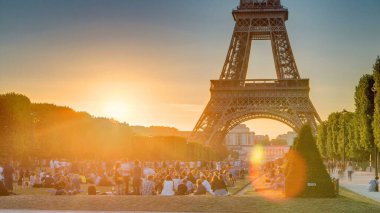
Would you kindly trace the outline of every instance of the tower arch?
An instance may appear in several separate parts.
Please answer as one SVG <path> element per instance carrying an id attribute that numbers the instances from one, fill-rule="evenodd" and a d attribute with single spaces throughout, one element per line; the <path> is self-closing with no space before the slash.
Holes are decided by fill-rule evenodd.
<path id="1" fill-rule="evenodd" d="M 291 47 L 285 23 L 288 19 L 288 9 L 283 7 L 280 0 L 241 0 L 239 6 L 232 13 L 235 25 L 226 58 L 219 80 L 211 80 L 211 96 L 210 100 L 193 130 L 188 140 L 213 145 L 219 145 L 229 130 L 238 124 L 248 120 L 259 118 L 267 118 L 285 123 L 297 132 L 305 123 L 309 123 L 315 133 L 318 125 L 321 120 L 309 97 L 310 90 L 309 79 L 304 79 L 300 76 Z M 277 79 L 246 79 L 252 43 L 255 40 L 270 40 L 271 42 Z"/>

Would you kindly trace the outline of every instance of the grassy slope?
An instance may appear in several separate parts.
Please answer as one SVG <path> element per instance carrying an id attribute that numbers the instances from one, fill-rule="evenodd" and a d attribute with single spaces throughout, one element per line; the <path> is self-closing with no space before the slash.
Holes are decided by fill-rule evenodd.
<path id="1" fill-rule="evenodd" d="M 110 210 L 118 211 L 122 210 L 137 211 L 153 211 L 208 212 L 267 212 L 271 213 L 302 212 L 312 213 L 347 212 L 359 212 L 363 213 L 368 212 L 380 212 L 380 205 L 370 203 L 345 197 L 341 197 L 333 199 L 295 199 L 279 201 L 271 201 L 258 195 L 246 196 L 215 197 L 209 196 L 177 196 L 173 197 L 153 196 L 144 197 L 138 196 L 86 196 L 82 195 L 76 196 L 33 196 L 22 195 L 18 196 L 0 197 L 0 209 L 45 209 L 68 210 L 101 210 L 105 211 Z"/>
<path id="2" fill-rule="evenodd" d="M 308 198 L 281 200 L 276 201 L 265 198 L 256 193 L 252 190 L 247 192 L 247 196 L 214 197 L 210 196 L 177 196 L 173 197 L 151 196 L 144 197 L 140 196 L 88 196 L 84 195 L 70 196 L 59 196 L 43 195 L 36 191 L 31 191 L 27 194 L 38 194 L 41 196 L 21 195 L 5 197 L 0 197 L 0 209 L 46 209 L 69 210 L 119 210 L 142 211 L 157 211 L 212 212 L 267 212 L 271 213 L 302 212 L 312 213 L 339 212 L 359 212 L 363 213 L 370 212 L 380 212 L 380 204 L 374 201 L 342 188 L 340 192 L 342 195 L 337 198 L 322 198 L 318 199 Z"/>
<path id="3" fill-rule="evenodd" d="M 234 195 L 246 186 L 251 182 L 250 178 L 247 176 L 243 179 L 238 179 L 236 182 L 235 187 L 228 187 L 228 190 L 231 195 Z"/>

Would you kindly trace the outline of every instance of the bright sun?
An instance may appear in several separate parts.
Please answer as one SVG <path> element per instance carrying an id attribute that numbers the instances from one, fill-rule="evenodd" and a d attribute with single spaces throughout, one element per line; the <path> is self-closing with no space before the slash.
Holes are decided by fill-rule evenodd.
<path id="1" fill-rule="evenodd" d="M 106 114 L 107 116 L 120 121 L 124 121 L 126 120 L 127 112 L 127 106 L 125 103 L 119 102 L 110 102 L 106 107 Z"/>

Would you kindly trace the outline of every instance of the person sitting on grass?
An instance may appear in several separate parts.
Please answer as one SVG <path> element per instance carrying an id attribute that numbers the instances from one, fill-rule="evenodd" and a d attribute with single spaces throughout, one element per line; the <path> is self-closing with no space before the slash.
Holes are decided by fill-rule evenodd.
<path id="1" fill-rule="evenodd" d="M 54 186 L 54 179 L 50 176 L 52 175 L 48 174 L 43 178 L 42 182 L 42 186 L 45 188 L 53 188 Z"/>
<path id="2" fill-rule="evenodd" d="M 227 188 L 226 185 L 222 179 L 223 178 L 219 175 L 215 174 L 213 178 L 212 179 L 211 185 L 215 196 L 227 196 L 228 194 Z"/>
<path id="3" fill-rule="evenodd" d="M 86 184 L 87 182 L 86 176 L 83 174 L 81 174 L 79 175 L 80 179 L 80 183 L 82 184 Z"/>
<path id="4" fill-rule="evenodd" d="M 163 189 L 161 193 L 161 195 L 166 196 L 173 196 L 175 194 L 174 191 L 174 184 L 172 178 L 168 175 L 165 180 L 163 185 Z"/>
<path id="5" fill-rule="evenodd" d="M 213 192 L 211 186 L 209 182 L 205 176 L 203 176 L 201 177 L 202 183 L 202 184 L 205 188 L 207 192 L 213 195 Z"/>
<path id="6" fill-rule="evenodd" d="M 194 185 L 191 180 L 187 178 L 186 186 L 187 188 L 187 194 L 189 194 L 193 192 L 194 190 Z"/>
<path id="7" fill-rule="evenodd" d="M 71 181 L 73 190 L 75 194 L 78 193 L 82 192 L 81 191 L 80 184 L 81 184 L 80 175 L 76 174 L 74 174 Z"/>
<path id="8" fill-rule="evenodd" d="M 178 189 L 176 195 L 186 195 L 188 190 L 186 184 L 188 180 L 187 180 L 185 177 L 179 185 L 178 184 Z"/>
<path id="9" fill-rule="evenodd" d="M 379 183 L 378 181 L 379 177 L 374 177 L 376 178 L 372 180 L 368 183 L 370 184 L 369 189 L 370 192 L 378 192 L 379 190 Z"/>
<path id="10" fill-rule="evenodd" d="M 38 174 L 36 174 L 33 179 L 33 182 L 32 187 L 37 188 L 41 188 L 43 187 L 40 175 Z M 31 179 L 32 181 L 32 177 L 31 175 Z"/>
<path id="11" fill-rule="evenodd" d="M 179 176 L 179 175 L 176 174 L 176 176 L 175 174 L 173 179 L 174 185 L 174 190 L 177 191 L 178 189 L 178 185 L 180 184 L 181 180 Z"/>
<path id="12" fill-rule="evenodd" d="M 55 195 L 66 195 L 66 189 L 65 191 L 66 185 L 66 181 L 64 176 L 60 176 L 59 180 L 54 184 L 54 189 L 55 187 L 56 191 Z"/>
<path id="13" fill-rule="evenodd" d="M 227 181 L 227 185 L 230 187 L 235 187 L 236 180 L 235 179 L 232 174 L 233 173 L 229 173 L 228 176 Z"/>
<path id="14" fill-rule="evenodd" d="M 197 183 L 196 185 L 197 187 L 195 191 L 194 190 L 194 195 L 206 195 L 207 190 L 205 190 L 207 189 L 203 186 L 202 181 L 203 180 L 199 179 L 195 182 Z"/>
<path id="15" fill-rule="evenodd" d="M 95 180 L 96 185 L 101 186 L 112 186 L 112 184 L 108 177 L 107 178 L 106 174 L 100 172 L 98 176 L 97 177 L 96 182 Z"/>
<path id="16" fill-rule="evenodd" d="M 37 176 L 36 175 L 34 172 L 32 172 L 29 178 L 30 186 L 30 187 L 34 187 L 34 185 L 36 181 Z"/>

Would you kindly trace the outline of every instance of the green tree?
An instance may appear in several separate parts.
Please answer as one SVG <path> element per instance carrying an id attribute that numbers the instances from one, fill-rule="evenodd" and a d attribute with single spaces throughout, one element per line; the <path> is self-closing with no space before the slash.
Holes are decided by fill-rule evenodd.
<path id="1" fill-rule="evenodd" d="M 327 131 L 326 148 L 326 152 L 330 159 L 336 159 L 339 157 L 339 153 L 338 146 L 339 146 L 338 137 L 340 130 L 341 127 L 339 122 L 341 114 L 337 112 L 336 112 L 329 115 L 327 125 Z"/>
<path id="2" fill-rule="evenodd" d="M 356 145 L 355 144 L 355 131 L 354 126 L 355 128 L 356 124 L 355 114 L 351 112 L 347 112 L 345 113 L 341 113 L 339 121 L 340 129 L 338 135 L 338 153 L 340 157 L 340 159 L 344 159 L 345 158 L 347 160 L 353 157 Z"/>
<path id="3" fill-rule="evenodd" d="M 372 125 L 373 127 L 373 131 L 375 143 L 379 148 L 380 146 L 380 57 L 378 56 L 374 65 L 373 72 L 374 84 L 376 92 L 375 101 L 374 112 L 374 116 Z"/>
<path id="4" fill-rule="evenodd" d="M 359 129 L 360 137 L 360 146 L 365 150 L 370 150 L 373 146 L 373 134 L 372 125 L 374 109 L 374 103 L 373 105 L 374 96 L 371 90 L 374 84 L 374 80 L 372 75 L 363 75 L 359 81 L 359 83 L 356 87 L 355 94 L 355 103 L 356 109 L 355 111 L 357 119 L 357 128 Z"/>
<path id="5" fill-rule="evenodd" d="M 369 159 L 370 151 L 363 148 L 360 143 L 360 134 L 357 123 L 357 117 L 355 113 L 351 112 L 341 113 L 343 112 L 337 112 L 330 114 L 328 120 L 323 122 L 318 126 L 317 137 L 317 146 L 323 158 L 332 159 L 343 159 L 344 152 L 347 160 L 348 159 L 361 161 L 365 161 Z"/>
<path id="6" fill-rule="evenodd" d="M 18 94 L 13 93 L 9 93 L 4 95 L 0 95 L 0 151 L 1 157 L 6 158 L 16 158 L 20 159 L 29 157 L 30 150 L 32 149 L 33 134 L 32 129 L 31 108 L 31 102 L 26 96 Z"/>
<path id="7" fill-rule="evenodd" d="M 144 160 L 213 160 L 225 158 L 228 153 L 223 145 L 217 151 L 212 147 L 206 147 L 197 143 L 187 143 L 186 138 L 173 136 L 157 136 L 149 137 L 143 134 L 139 135 L 135 134 L 132 129 L 128 124 L 119 122 L 108 118 L 96 118 L 84 112 L 77 112 L 67 107 L 63 107 L 50 104 L 32 104 L 26 96 L 10 93 L 11 94 L 0 95 L 0 158 L 11 158 L 25 162 L 23 158 L 29 158 L 29 156 L 40 158 L 64 158 L 69 160 L 84 159 L 91 159 L 114 160 L 124 158 Z M 148 128 L 153 129 L 158 135 L 166 131 L 164 134 L 171 134 L 177 130 L 173 128 L 160 127 Z"/>
<path id="8" fill-rule="evenodd" d="M 323 121 L 318 127 L 317 132 L 317 146 L 322 157 L 324 158 L 328 158 L 327 149 L 327 121 Z"/>
<path id="9" fill-rule="evenodd" d="M 333 184 L 329 175 L 323 163 L 320 155 L 310 126 L 306 125 L 301 128 L 297 141 L 294 146 L 293 151 L 299 156 L 298 159 L 294 158 L 289 160 L 288 171 L 286 175 L 285 186 L 285 192 L 288 196 L 305 197 L 331 197 L 335 196 L 335 192 Z M 302 171 L 305 175 L 305 179 L 295 179 L 296 176 L 304 176 L 299 172 L 300 168 L 304 168 L 304 171 Z M 299 191 L 296 194 L 292 193 L 292 190 L 296 185 L 301 186 Z M 308 183 L 312 183 L 314 185 L 308 185 Z"/>

